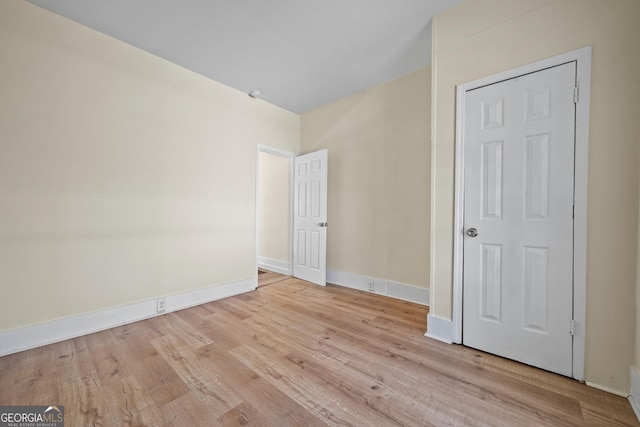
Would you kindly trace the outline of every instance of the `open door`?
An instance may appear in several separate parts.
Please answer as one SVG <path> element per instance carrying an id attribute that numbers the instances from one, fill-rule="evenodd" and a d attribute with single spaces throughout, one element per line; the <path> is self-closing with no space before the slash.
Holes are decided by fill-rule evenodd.
<path id="1" fill-rule="evenodd" d="M 294 171 L 294 207 L 293 230 L 293 276 L 314 283 L 324 286 L 326 285 L 326 262 L 327 216 L 327 185 L 328 151 L 326 149 L 296 157 Z"/>

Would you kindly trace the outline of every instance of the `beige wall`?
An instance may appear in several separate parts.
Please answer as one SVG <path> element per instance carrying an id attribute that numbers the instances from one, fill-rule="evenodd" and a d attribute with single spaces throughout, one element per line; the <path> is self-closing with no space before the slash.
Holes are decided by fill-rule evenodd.
<path id="1" fill-rule="evenodd" d="M 635 300 L 635 352 L 634 365 L 640 377 L 640 214 L 639 216 L 638 239 L 638 245 L 636 269 L 636 277 Z M 635 396 L 636 400 L 640 399 L 640 396 Z M 640 165 L 640 156 L 638 160 L 638 165 Z M 639 192 L 640 190 L 640 181 L 639 183 Z"/>
<path id="2" fill-rule="evenodd" d="M 623 393 L 629 392 L 629 371 L 634 349 L 636 267 L 638 214 L 638 152 L 639 118 L 640 27 L 637 22 L 640 12 L 640 3 L 636 0 L 618 0 L 614 2 L 601 0 L 484 0 L 466 2 L 434 19 L 433 75 L 432 154 L 435 166 L 432 172 L 432 212 L 434 216 L 431 245 L 433 269 L 431 279 L 431 312 L 436 316 L 452 319 L 452 252 L 454 175 L 455 85 L 460 84 L 589 45 L 593 46 L 590 138 L 589 158 L 586 378 L 591 383 Z"/>
<path id="3" fill-rule="evenodd" d="M 291 165 L 292 159 L 260 151 L 259 155 L 258 206 L 258 256 L 286 263 L 291 263 L 291 203 L 290 199 L 291 191 Z"/>
<path id="4" fill-rule="evenodd" d="M 428 287 L 429 197 L 429 164 L 430 69 L 427 68 L 301 115 L 301 152 L 306 153 L 325 148 L 329 150 L 328 199 L 328 269 L 385 279 L 421 287 Z"/>
<path id="5" fill-rule="evenodd" d="M 0 1 L 0 201 L 0 331 L 154 298 L 254 277 L 255 229 L 256 142 L 295 152 L 299 149 L 299 116 L 257 100 L 21 0 Z"/>

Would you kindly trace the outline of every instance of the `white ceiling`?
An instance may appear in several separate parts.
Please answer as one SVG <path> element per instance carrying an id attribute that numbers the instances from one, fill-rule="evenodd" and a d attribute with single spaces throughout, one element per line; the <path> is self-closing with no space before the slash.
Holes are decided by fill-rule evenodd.
<path id="1" fill-rule="evenodd" d="M 256 88 L 262 91 L 261 99 L 296 113 L 302 113 L 349 95 L 430 65 L 432 16 L 461 2 L 463 0 L 28 0 L 35 4 L 184 67 L 202 75 L 247 93 Z"/>

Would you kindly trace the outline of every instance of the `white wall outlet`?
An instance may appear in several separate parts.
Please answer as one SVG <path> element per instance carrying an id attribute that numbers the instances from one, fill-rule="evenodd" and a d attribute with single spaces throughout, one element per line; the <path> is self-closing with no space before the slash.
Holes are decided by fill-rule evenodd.
<path id="1" fill-rule="evenodd" d="M 166 309 L 166 298 L 164 297 L 162 297 L 157 299 L 157 313 L 164 313 Z"/>
<path id="2" fill-rule="evenodd" d="M 374 292 L 375 290 L 375 281 L 370 279 L 368 281 L 368 290 Z"/>

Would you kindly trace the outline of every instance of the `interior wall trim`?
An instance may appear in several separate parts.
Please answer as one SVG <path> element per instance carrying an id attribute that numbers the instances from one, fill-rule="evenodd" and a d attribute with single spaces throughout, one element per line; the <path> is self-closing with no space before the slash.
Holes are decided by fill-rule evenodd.
<path id="1" fill-rule="evenodd" d="M 629 394 L 621 391 L 618 389 L 611 388 L 611 387 L 592 382 L 593 381 L 585 381 L 585 384 L 590 387 L 609 393 L 618 396 L 625 398 L 629 398 Z"/>
<path id="2" fill-rule="evenodd" d="M 412 285 L 381 279 L 352 273 L 342 272 L 334 270 L 327 270 L 327 282 L 338 285 L 354 289 L 391 297 L 423 305 L 429 305 L 429 289 Z M 372 288 L 369 287 L 372 283 Z"/>
<path id="3" fill-rule="evenodd" d="M 257 260 L 258 264 L 258 268 L 268 270 L 277 273 L 287 275 L 292 275 L 291 263 L 284 261 L 277 260 L 264 257 L 258 257 Z"/>
<path id="4" fill-rule="evenodd" d="M 637 369 L 632 366 L 630 370 L 631 370 L 631 394 L 627 397 L 635 414 L 640 422 L 640 375 L 637 370 Z"/>
<path id="5" fill-rule="evenodd" d="M 252 278 L 247 280 L 239 281 L 174 295 L 159 297 L 166 299 L 165 310 L 162 314 L 157 312 L 157 298 L 149 300 L 94 312 L 46 322 L 34 325 L 0 332 L 0 356 L 3 356 L 89 334 L 194 306 L 236 295 L 255 290 L 257 286 L 257 280 Z"/>
<path id="6" fill-rule="evenodd" d="M 427 331 L 424 336 L 449 344 L 452 344 L 454 340 L 454 325 L 452 320 L 446 319 L 429 314 L 427 316 Z"/>

